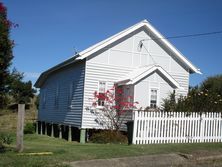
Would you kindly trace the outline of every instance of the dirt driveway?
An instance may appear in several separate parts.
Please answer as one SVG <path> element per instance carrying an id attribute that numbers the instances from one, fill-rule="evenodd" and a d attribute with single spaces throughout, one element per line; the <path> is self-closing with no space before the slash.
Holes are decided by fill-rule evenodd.
<path id="1" fill-rule="evenodd" d="M 77 161 L 69 163 L 70 166 L 75 167 L 213 167 L 221 167 L 222 165 L 222 154 L 218 152 L 219 153 L 209 153 L 211 154 L 204 152 L 197 152 L 192 155 L 176 153 L 174 154 L 168 154 L 152 155 L 133 157 L 118 158 L 106 159 L 101 159 L 85 161 Z"/>

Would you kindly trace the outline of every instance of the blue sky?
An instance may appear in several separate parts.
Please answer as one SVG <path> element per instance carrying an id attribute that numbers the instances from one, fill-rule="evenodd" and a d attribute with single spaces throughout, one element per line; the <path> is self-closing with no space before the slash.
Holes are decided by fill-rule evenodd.
<path id="1" fill-rule="evenodd" d="M 14 58 L 12 67 L 16 67 L 20 71 L 25 73 L 25 79 L 35 81 L 40 73 L 70 57 L 74 54 L 75 50 L 80 51 L 142 20 L 146 19 L 159 31 L 166 37 L 171 36 L 210 32 L 222 30 L 222 1 L 220 0 L 161 0 L 94 0 L 40 0 L 36 1 L 24 0 L 3 0 L 2 2 L 7 6 L 9 19 L 14 22 L 19 24 L 18 28 L 12 29 L 11 34 L 11 38 L 15 40 L 16 45 L 14 49 Z M 195 85 L 199 83 L 208 76 L 222 73 L 222 34 L 188 38 L 170 39 L 170 42 L 174 44 L 185 56 L 203 72 L 203 75 L 195 74 L 190 76 L 190 84 Z"/>

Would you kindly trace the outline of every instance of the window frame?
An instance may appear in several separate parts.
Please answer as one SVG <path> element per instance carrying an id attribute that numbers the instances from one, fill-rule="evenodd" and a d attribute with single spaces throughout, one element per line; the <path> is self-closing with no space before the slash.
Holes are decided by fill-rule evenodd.
<path id="1" fill-rule="evenodd" d="M 67 100 L 67 104 L 68 108 L 72 109 L 70 108 L 72 108 L 72 103 L 74 88 L 74 81 L 73 81 L 69 83 L 68 96 Z"/>
<path id="2" fill-rule="evenodd" d="M 149 90 L 149 107 L 152 108 L 158 108 L 159 106 L 159 88 L 155 87 L 151 87 Z M 156 107 L 151 107 L 151 98 L 152 92 L 151 94 L 152 90 L 156 90 L 156 97 L 157 95 L 156 100 Z"/>
<path id="3" fill-rule="evenodd" d="M 131 94 L 131 89 L 129 85 L 128 84 L 125 88 L 126 93 L 125 91 L 124 96 L 128 97 L 127 98 L 127 102 L 132 103 L 132 99 L 130 98 Z"/>
<path id="4" fill-rule="evenodd" d="M 47 96 L 46 98 L 47 89 L 45 88 L 46 89 L 42 89 L 41 95 L 42 94 L 41 96 L 42 100 L 42 107 L 40 108 L 45 109 L 46 108 L 46 104 L 47 98 L 46 100 Z"/>
<path id="5" fill-rule="evenodd" d="M 100 83 L 103 82 L 105 83 L 105 86 L 104 95 L 107 89 L 107 82 L 105 81 L 100 80 L 102 81 L 98 81 L 98 90 L 97 90 L 99 95 L 100 91 Z M 103 105 L 99 105 L 99 99 L 97 102 L 97 108 L 103 108 L 105 104 L 105 101 Z"/>
<path id="6" fill-rule="evenodd" d="M 54 98 L 55 102 L 54 100 L 54 106 L 55 108 L 59 108 L 59 100 L 60 86 L 58 82 L 56 85 L 55 100 Z"/>

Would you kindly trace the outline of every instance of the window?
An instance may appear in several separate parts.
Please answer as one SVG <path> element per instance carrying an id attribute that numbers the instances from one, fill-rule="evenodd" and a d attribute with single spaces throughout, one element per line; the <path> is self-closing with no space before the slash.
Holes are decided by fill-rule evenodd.
<path id="1" fill-rule="evenodd" d="M 68 98 L 67 103 L 68 101 L 68 107 L 71 107 L 72 103 L 73 95 L 73 84 L 75 83 L 71 82 L 69 85 L 69 89 Z"/>
<path id="2" fill-rule="evenodd" d="M 157 89 L 151 89 L 151 90 L 150 94 L 151 92 L 150 98 L 150 107 L 152 108 L 156 108 L 157 106 Z"/>
<path id="3" fill-rule="evenodd" d="M 99 83 L 99 92 L 98 90 L 99 93 L 98 106 L 104 106 L 104 99 L 105 101 L 104 96 L 105 98 L 106 83 L 101 81 Z"/>
<path id="4" fill-rule="evenodd" d="M 127 102 L 132 102 L 132 100 L 130 96 L 130 88 L 128 87 L 126 87 L 126 91 L 125 96 L 127 98 Z"/>
<path id="5" fill-rule="evenodd" d="M 43 89 L 41 93 L 42 95 L 41 94 L 42 102 L 42 108 L 44 109 L 46 105 L 46 89 Z"/>
<path id="6" fill-rule="evenodd" d="M 58 108 L 59 98 L 59 85 L 56 86 L 55 99 L 55 104 L 54 102 L 56 108 L 57 106 Z"/>

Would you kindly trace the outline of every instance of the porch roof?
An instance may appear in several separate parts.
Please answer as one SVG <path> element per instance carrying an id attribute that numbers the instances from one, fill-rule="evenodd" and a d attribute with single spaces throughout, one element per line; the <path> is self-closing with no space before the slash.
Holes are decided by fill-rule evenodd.
<path id="1" fill-rule="evenodd" d="M 147 76 L 156 71 L 160 72 L 163 76 L 168 81 L 176 88 L 180 89 L 184 89 L 185 88 L 181 87 L 179 83 L 166 71 L 160 66 L 157 64 L 152 64 L 154 65 L 145 66 L 138 68 L 137 68 L 130 73 L 126 76 L 117 81 L 117 84 L 120 85 L 125 85 L 134 84 Z"/>

